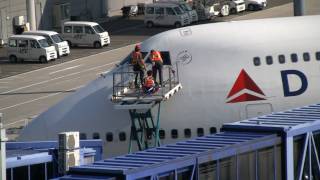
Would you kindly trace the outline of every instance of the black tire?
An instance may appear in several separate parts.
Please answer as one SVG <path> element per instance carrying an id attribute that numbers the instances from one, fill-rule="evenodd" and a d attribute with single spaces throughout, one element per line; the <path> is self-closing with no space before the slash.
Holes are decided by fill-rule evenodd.
<path id="1" fill-rule="evenodd" d="M 237 10 L 235 8 L 231 8 L 233 9 L 230 9 L 230 14 L 237 14 Z"/>
<path id="2" fill-rule="evenodd" d="M 39 59 L 40 63 L 48 63 L 48 61 L 46 57 L 44 56 L 40 56 Z"/>
<path id="3" fill-rule="evenodd" d="M 153 22 L 149 21 L 146 23 L 146 25 L 148 28 L 152 28 L 154 26 Z"/>
<path id="4" fill-rule="evenodd" d="M 67 40 L 67 42 L 69 46 L 69 47 L 73 47 L 72 43 L 70 42 L 72 41 Z"/>
<path id="5" fill-rule="evenodd" d="M 13 63 L 16 63 L 17 61 L 17 57 L 14 55 L 10 55 L 9 57 L 9 61 Z"/>
<path id="6" fill-rule="evenodd" d="M 252 11 L 256 10 L 255 9 L 254 5 L 250 4 L 248 6 L 248 10 Z"/>
<path id="7" fill-rule="evenodd" d="M 62 57 L 60 56 L 58 51 L 56 51 L 57 55 L 57 59 L 60 59 Z"/>
<path id="8" fill-rule="evenodd" d="M 175 28 L 180 28 L 182 26 L 180 22 L 177 22 L 174 24 Z"/>
<path id="9" fill-rule="evenodd" d="M 94 48 L 98 49 L 102 48 L 101 43 L 96 41 L 95 43 L 94 41 Z"/>

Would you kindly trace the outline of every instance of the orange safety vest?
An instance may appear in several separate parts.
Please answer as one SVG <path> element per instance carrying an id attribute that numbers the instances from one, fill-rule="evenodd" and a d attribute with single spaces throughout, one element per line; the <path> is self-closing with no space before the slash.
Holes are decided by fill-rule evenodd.
<path id="1" fill-rule="evenodd" d="M 153 51 L 152 56 L 152 61 L 156 62 L 157 61 L 161 61 L 162 63 L 162 58 L 160 52 L 158 51 Z"/>
<path id="2" fill-rule="evenodd" d="M 134 51 L 132 54 L 131 58 L 132 58 L 131 64 L 135 65 L 139 63 L 137 62 L 142 58 L 142 54 L 139 52 Z"/>
<path id="3" fill-rule="evenodd" d="M 145 87 L 149 88 L 153 86 L 154 85 L 154 81 L 152 76 L 149 76 L 145 78 L 145 85 L 144 83 Z"/>

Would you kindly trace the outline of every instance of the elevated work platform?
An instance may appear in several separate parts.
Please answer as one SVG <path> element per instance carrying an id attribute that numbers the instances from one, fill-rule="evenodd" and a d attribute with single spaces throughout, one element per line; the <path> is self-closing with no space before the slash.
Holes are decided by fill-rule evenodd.
<path id="1" fill-rule="evenodd" d="M 319 147 L 320 137 L 320 104 L 308 106 L 237 122 L 225 124 L 222 128 L 224 132 L 159 147 L 95 162 L 93 164 L 71 168 L 70 174 L 80 176 L 86 175 L 97 176 L 110 176 L 122 179 L 149 179 L 154 180 L 163 178 L 168 179 L 187 179 L 191 180 L 206 179 L 236 179 L 285 180 L 320 179 Z"/>
<path id="2" fill-rule="evenodd" d="M 145 91 L 143 87 L 135 85 L 135 79 L 141 79 L 137 78 L 138 72 L 134 72 L 133 67 L 128 64 L 124 64 L 119 70 L 113 73 L 113 89 L 112 100 L 115 109 L 122 110 L 128 110 L 130 115 L 131 123 L 130 144 L 129 142 L 128 152 L 131 153 L 132 149 L 132 142 L 135 141 L 139 150 L 144 150 L 153 147 L 160 146 L 159 129 L 161 109 L 161 103 L 169 99 L 182 88 L 182 86 L 179 80 L 179 70 L 178 68 L 179 62 L 174 65 L 164 65 L 162 71 L 163 77 L 162 86 L 155 86 L 155 91 L 151 93 Z M 156 106 L 158 106 L 155 119 L 152 109 Z M 143 82 L 136 83 L 142 85 Z M 146 68 L 151 70 L 151 67 Z"/>
<path id="3" fill-rule="evenodd" d="M 178 71 L 179 62 L 174 65 L 166 66 L 163 67 L 163 83 L 161 87 L 159 85 L 159 90 L 154 93 L 150 94 L 145 93 L 142 87 L 135 87 L 134 82 L 136 74 L 133 70 L 132 66 L 128 65 L 124 66 L 118 71 L 113 73 L 113 91 L 112 100 L 115 109 L 142 109 L 152 107 L 152 104 L 170 99 L 176 93 L 181 90 L 182 86 L 179 80 L 179 69 Z M 151 69 L 151 67 L 148 68 Z"/>

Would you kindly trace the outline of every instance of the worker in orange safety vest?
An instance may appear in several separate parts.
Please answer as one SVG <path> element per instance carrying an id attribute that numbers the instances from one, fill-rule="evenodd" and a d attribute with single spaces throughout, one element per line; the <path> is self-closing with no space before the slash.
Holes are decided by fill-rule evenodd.
<path id="1" fill-rule="evenodd" d="M 144 81 L 144 92 L 147 94 L 152 94 L 158 91 L 159 88 L 156 85 L 153 78 L 152 74 L 153 74 L 152 70 L 148 70 L 150 71 L 147 71 L 147 76 Z"/>
<path id="2" fill-rule="evenodd" d="M 135 81 L 134 83 L 136 88 L 139 88 L 138 81 L 138 74 L 140 77 L 140 83 L 142 87 L 143 83 L 144 72 L 146 68 L 146 67 L 144 63 L 141 51 L 140 45 L 136 45 L 135 48 L 135 49 L 131 56 L 131 64 L 133 65 L 133 69 L 135 73 Z"/>
<path id="3" fill-rule="evenodd" d="M 150 57 L 153 67 L 152 65 L 153 77 L 155 81 L 157 77 L 157 70 L 159 73 L 159 83 L 162 87 L 163 78 L 162 80 L 163 76 L 162 72 L 163 64 L 163 60 L 161 56 L 161 53 L 160 52 L 155 50 L 151 50 L 150 55 L 152 57 Z"/>

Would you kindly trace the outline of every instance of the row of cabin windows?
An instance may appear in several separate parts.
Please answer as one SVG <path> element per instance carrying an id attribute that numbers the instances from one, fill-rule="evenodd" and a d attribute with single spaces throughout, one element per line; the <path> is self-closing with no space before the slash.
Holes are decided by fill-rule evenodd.
<path id="1" fill-rule="evenodd" d="M 192 135 L 191 129 L 190 128 L 186 128 L 185 130 L 184 128 L 184 137 L 186 138 L 190 138 Z M 172 129 L 171 132 L 171 138 L 173 139 L 177 139 L 179 136 L 178 130 L 176 129 Z M 111 142 L 113 141 L 114 137 L 114 136 L 112 132 L 108 132 L 105 137 L 106 141 Z M 127 139 L 126 133 L 124 132 L 120 132 L 119 135 L 119 140 L 122 141 L 126 141 Z M 166 138 L 166 134 L 165 130 L 161 129 L 160 131 L 159 129 L 159 135 L 160 139 L 164 139 Z M 199 137 L 204 136 L 204 129 L 202 128 L 197 128 L 197 136 Z M 209 128 L 210 134 L 213 134 L 217 132 L 217 129 L 214 127 Z M 100 134 L 96 132 L 97 133 L 93 133 L 92 138 L 95 139 L 100 139 Z M 85 140 L 83 139 L 87 139 L 87 135 L 84 133 L 80 133 L 80 139 Z M 151 134 L 147 137 L 151 139 L 152 138 Z"/>
<path id="2" fill-rule="evenodd" d="M 310 53 L 306 52 L 302 54 L 302 57 L 305 62 L 307 62 L 311 60 L 311 56 Z M 298 62 L 298 55 L 296 53 L 292 53 L 291 55 L 290 53 L 290 59 L 292 63 L 294 63 Z M 285 55 L 281 54 L 282 55 L 278 55 L 277 59 L 280 64 L 284 64 L 286 62 L 286 58 Z M 274 59 L 273 56 L 266 56 L 265 59 L 267 65 L 270 65 L 274 63 Z M 260 66 L 262 61 L 260 57 L 254 57 L 253 60 L 253 64 L 256 66 Z M 316 60 L 319 61 L 320 61 L 320 52 L 316 52 L 315 55 Z"/>

